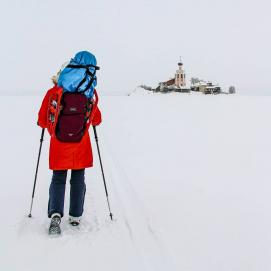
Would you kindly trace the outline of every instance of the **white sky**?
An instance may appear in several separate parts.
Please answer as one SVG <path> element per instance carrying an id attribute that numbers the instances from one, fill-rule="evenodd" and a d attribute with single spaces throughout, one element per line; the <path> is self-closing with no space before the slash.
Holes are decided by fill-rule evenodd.
<path id="1" fill-rule="evenodd" d="M 59 68 L 63 62 L 72 57 L 78 50 L 88 50 L 95 54 L 101 69 L 98 74 L 98 91 L 105 93 L 128 93 L 140 84 L 156 86 L 157 82 L 169 79 L 175 72 L 180 55 L 182 56 L 188 78 L 193 76 L 217 82 L 226 89 L 232 84 L 236 86 L 238 92 L 252 94 L 271 94 L 270 80 L 271 64 L 271 18 L 270 14 L 271 4 L 270 0 L 186 0 L 139 0 L 135 1 L 121 0 L 108 1 L 104 0 L 50 0 L 44 1 L 24 0 L 0 0 L 0 20 L 1 46 L 0 55 L 2 62 L 0 69 L 1 75 L 1 84 L 0 93 L 10 93 L 43 92 L 51 86 L 50 78 Z"/>

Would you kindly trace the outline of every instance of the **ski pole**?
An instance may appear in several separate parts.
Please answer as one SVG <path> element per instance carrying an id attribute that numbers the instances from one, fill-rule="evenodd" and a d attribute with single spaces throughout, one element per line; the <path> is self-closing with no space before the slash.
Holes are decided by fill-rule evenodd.
<path id="1" fill-rule="evenodd" d="M 37 177 L 39 164 L 41 151 L 42 145 L 42 144 L 44 137 L 45 128 L 43 128 L 41 133 L 40 144 L 38 158 L 36 167 L 35 176 L 33 188 L 32 197 L 31 203 L 30 210 L 28 217 L 31 218 L 32 216 L 31 211 L 32 213 L 32 209 L 34 197 L 36 184 Z"/>
<path id="2" fill-rule="evenodd" d="M 106 195 L 107 201 L 109 212 L 110 214 L 109 215 L 112 221 L 113 219 L 113 215 L 111 211 L 109 200 L 108 192 L 105 178 L 102 162 L 100 152 L 99 146 L 97 133 L 96 128 L 96 126 L 93 126 L 94 136 L 95 134 L 95 139 L 97 147 L 99 157 L 100 165 L 102 173 L 103 181 Z"/>

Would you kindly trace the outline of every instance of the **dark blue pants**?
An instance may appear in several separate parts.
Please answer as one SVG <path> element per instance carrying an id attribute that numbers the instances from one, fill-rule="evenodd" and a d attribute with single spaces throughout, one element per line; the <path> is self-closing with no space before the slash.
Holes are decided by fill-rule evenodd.
<path id="1" fill-rule="evenodd" d="M 65 188 L 66 184 L 67 170 L 54 170 L 51 183 L 49 190 L 48 214 L 49 219 L 53 213 L 59 213 L 63 217 L 64 212 L 64 208 Z M 86 189 L 86 186 L 84 181 L 85 177 L 84 174 L 86 169 L 82 169 L 78 170 L 71 170 L 70 191 L 70 202 L 69 215 L 76 217 L 80 217 L 83 212 L 84 201 Z"/>

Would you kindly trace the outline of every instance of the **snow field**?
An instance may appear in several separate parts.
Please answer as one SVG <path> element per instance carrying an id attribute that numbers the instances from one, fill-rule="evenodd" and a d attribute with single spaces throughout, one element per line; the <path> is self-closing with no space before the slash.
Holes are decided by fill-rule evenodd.
<path id="1" fill-rule="evenodd" d="M 271 99 L 267 97 L 239 96 L 195 96 L 187 94 L 176 94 L 120 97 L 100 97 L 104 123 L 97 128 L 112 209 L 116 221 L 110 222 L 94 138 L 92 144 L 95 162 L 94 168 L 87 170 L 86 180 L 87 188 L 84 219 L 79 229 L 68 226 L 66 215 L 62 223 L 63 235 L 59 238 L 48 238 L 47 231 L 49 221 L 46 215 L 48 195 L 51 173 L 48 169 L 48 154 L 49 138 L 46 134 L 42 151 L 32 220 L 28 216 L 41 130 L 35 125 L 41 97 L 1 97 L 0 105 L 2 118 L 1 150 L 2 186 L 0 191 L 1 213 L 6 222 L 1 225 L 0 266 L 2 270 L 72 270 L 76 269 L 107 270 L 215 270 L 269 270 L 271 266 L 269 261 L 270 255 L 270 172 L 269 159 L 271 148 L 270 138 L 271 130 L 269 122 Z M 67 184 L 65 208 L 68 212 L 69 188 Z"/>

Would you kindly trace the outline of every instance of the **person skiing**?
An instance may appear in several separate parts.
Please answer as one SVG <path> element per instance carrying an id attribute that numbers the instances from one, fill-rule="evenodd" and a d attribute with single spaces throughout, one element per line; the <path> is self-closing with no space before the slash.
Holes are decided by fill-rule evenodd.
<path id="1" fill-rule="evenodd" d="M 48 90 L 42 102 L 38 115 L 38 125 L 42 128 L 47 128 L 50 135 L 49 167 L 53 172 L 52 178 L 49 190 L 48 212 L 48 216 L 51 220 L 49 228 L 49 234 L 60 234 L 61 230 L 60 225 L 61 219 L 64 215 L 64 208 L 65 188 L 67 175 L 67 171 L 71 169 L 70 190 L 69 223 L 74 226 L 79 225 L 81 217 L 83 213 L 86 188 L 85 179 L 85 168 L 93 167 L 93 160 L 91 144 L 88 129 L 91 125 L 96 126 L 100 124 L 102 120 L 100 111 L 98 107 L 98 96 L 95 87 L 97 83 L 96 70 L 98 70 L 97 63 L 95 56 L 88 51 L 82 51 L 77 53 L 73 59 L 57 75 L 53 77 L 54 87 Z"/>

